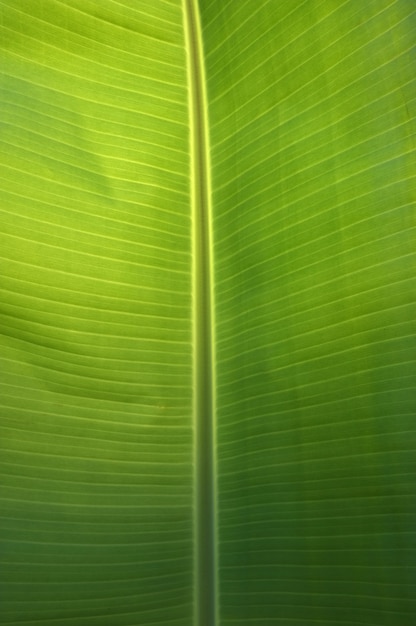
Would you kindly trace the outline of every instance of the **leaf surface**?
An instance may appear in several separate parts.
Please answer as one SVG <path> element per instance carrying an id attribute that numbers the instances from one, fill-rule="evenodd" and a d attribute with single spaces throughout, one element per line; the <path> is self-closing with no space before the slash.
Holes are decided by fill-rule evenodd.
<path id="1" fill-rule="evenodd" d="M 1 448 L 2 624 L 54 626 L 216 626 L 306 626 L 318 623 L 345 626 L 410 626 L 414 621 L 414 373 L 415 336 L 414 137 L 414 5 L 410 0 L 326 1 L 186 1 L 1 0 L 1 20 L 1 302 Z"/>
<path id="2" fill-rule="evenodd" d="M 2 623 L 67 625 L 192 624 L 193 605 L 193 485 L 191 249 L 189 198 L 189 122 L 182 8 L 165 2 L 139 3 L 45 1 L 30 3 L 1 2 L 3 30 L 2 81 L 2 279 L 2 535 L 5 542 Z"/>

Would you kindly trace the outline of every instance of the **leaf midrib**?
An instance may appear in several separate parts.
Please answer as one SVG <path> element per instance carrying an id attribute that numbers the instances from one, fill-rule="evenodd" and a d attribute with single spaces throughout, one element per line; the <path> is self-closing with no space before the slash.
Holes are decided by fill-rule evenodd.
<path id="1" fill-rule="evenodd" d="M 193 273 L 194 375 L 194 459 L 195 474 L 194 491 L 195 513 L 195 626 L 214 626 L 217 622 L 216 527 L 215 462 L 215 434 L 214 349 L 212 247 L 211 225 L 209 139 L 202 40 L 196 0 L 184 0 L 184 27 L 187 47 L 190 132 L 192 217 L 193 224 L 192 239 Z"/>

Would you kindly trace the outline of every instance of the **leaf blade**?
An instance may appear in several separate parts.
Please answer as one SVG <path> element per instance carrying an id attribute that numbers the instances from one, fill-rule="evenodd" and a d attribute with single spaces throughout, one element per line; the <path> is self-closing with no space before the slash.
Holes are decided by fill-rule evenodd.
<path id="1" fill-rule="evenodd" d="M 3 296 L 2 318 L 2 522 L 7 580 L 1 582 L 8 595 L 2 607 L 2 622 L 17 624 L 35 620 L 50 624 L 128 624 L 139 621 L 154 624 L 192 623 L 193 529 L 191 261 L 187 92 L 183 44 L 169 40 L 182 34 L 182 12 L 161 2 L 140 12 L 108 2 L 98 5 L 74 2 L 2 3 L 3 133 L 6 149 L 2 156 L 2 214 L 8 227 L 2 233 Z"/>

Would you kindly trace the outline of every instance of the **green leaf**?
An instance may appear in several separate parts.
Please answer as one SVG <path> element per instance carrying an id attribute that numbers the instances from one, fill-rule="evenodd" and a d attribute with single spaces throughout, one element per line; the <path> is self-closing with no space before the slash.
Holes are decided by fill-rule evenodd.
<path id="1" fill-rule="evenodd" d="M 1 454 L 1 623 L 7 626 L 374 626 L 410 626 L 415 622 L 414 470 L 415 240 L 414 234 L 415 8 L 412 0 L 257 0 L 134 0 L 1 0 L 0 199 L 1 222 Z"/>

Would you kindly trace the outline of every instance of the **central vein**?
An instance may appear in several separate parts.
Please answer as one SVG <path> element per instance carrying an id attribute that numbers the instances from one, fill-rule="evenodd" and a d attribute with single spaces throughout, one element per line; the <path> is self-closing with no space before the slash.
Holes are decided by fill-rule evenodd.
<path id="1" fill-rule="evenodd" d="M 217 623 L 216 556 L 216 500 L 215 477 L 215 434 L 214 356 L 211 237 L 209 156 L 204 68 L 197 0 L 184 0 L 185 20 L 185 29 L 187 41 L 189 100 L 191 139 L 191 161 L 193 220 L 194 365 L 195 455 L 195 571 L 196 609 L 195 626 L 213 626 Z"/>

